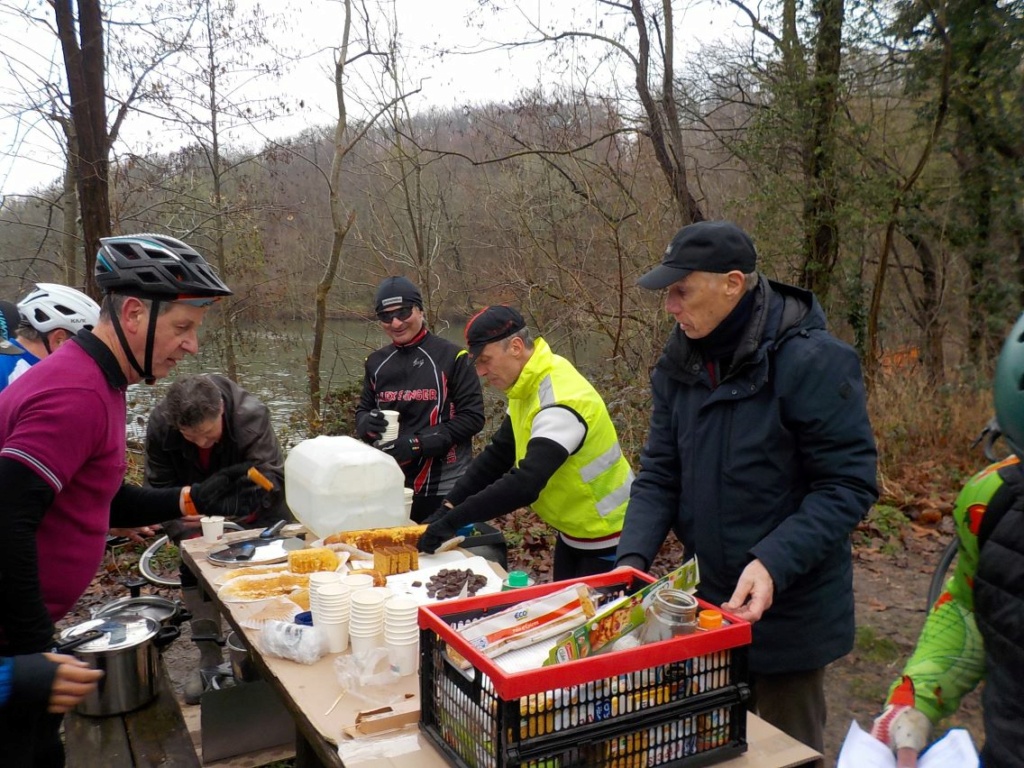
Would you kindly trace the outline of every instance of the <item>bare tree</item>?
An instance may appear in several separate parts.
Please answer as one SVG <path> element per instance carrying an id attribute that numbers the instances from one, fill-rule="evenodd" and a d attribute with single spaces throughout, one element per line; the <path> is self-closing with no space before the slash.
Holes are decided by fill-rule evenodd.
<path id="1" fill-rule="evenodd" d="M 109 153 L 112 140 L 107 130 L 104 35 L 100 0 L 79 0 L 77 19 L 70 0 L 53 0 L 57 29 L 64 57 L 70 100 L 70 113 L 77 142 L 77 152 L 70 157 L 75 170 L 85 251 L 85 274 L 92 275 L 100 239 L 111 234 L 108 179 Z M 89 293 L 98 297 L 98 289 L 90 278 Z"/>
<path id="2" fill-rule="evenodd" d="M 383 115 L 398 102 L 415 92 L 396 95 L 381 105 L 366 119 L 350 130 L 346 91 L 348 69 L 359 60 L 368 57 L 384 62 L 386 66 L 393 66 L 390 59 L 397 43 L 393 39 L 389 48 L 379 49 L 375 47 L 365 6 L 361 7 L 360 17 L 365 32 L 364 47 L 355 53 L 350 52 L 353 16 L 352 0 L 343 0 L 344 16 L 340 46 L 334 51 L 334 85 L 338 117 L 333 134 L 333 154 L 331 167 L 327 178 L 332 232 L 328 258 L 315 290 L 313 337 L 311 351 L 307 358 L 307 376 L 309 383 L 310 407 L 309 419 L 311 431 L 315 431 L 320 419 L 322 386 L 320 368 L 327 318 L 327 301 L 341 262 L 346 240 L 355 222 L 356 210 L 343 198 L 343 162 Z"/>

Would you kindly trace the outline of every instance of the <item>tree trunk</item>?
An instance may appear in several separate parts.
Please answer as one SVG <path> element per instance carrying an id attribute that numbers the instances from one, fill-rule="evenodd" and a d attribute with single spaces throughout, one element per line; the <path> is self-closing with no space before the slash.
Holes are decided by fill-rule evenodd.
<path id="1" fill-rule="evenodd" d="M 76 174 L 84 244 L 84 269 L 88 279 L 87 292 L 95 298 L 99 295 L 93 276 L 96 255 L 100 246 L 99 239 L 111 234 L 108 183 L 109 139 L 106 118 L 105 85 L 105 57 L 101 5 L 100 0 L 79 0 L 77 35 L 71 0 L 53 0 L 57 29 L 63 53 L 71 103 L 70 109 L 79 149 L 71 158 Z"/>
<path id="2" fill-rule="evenodd" d="M 648 119 L 650 139 L 656 159 L 667 181 L 683 225 L 705 220 L 705 216 L 699 204 L 689 191 L 685 163 L 686 155 L 682 140 L 674 89 L 673 47 L 673 32 L 671 0 L 663 0 L 665 52 L 660 100 L 660 110 L 652 95 L 649 86 L 650 64 L 650 41 L 647 31 L 647 21 L 641 0 L 631 0 L 631 8 L 638 35 L 638 53 L 635 84 L 637 92 Z"/>
<path id="3" fill-rule="evenodd" d="M 838 181 L 836 171 L 836 121 L 838 110 L 839 79 L 842 56 L 842 27 L 844 16 L 844 0 L 815 0 L 815 14 L 818 18 L 818 31 L 815 49 L 815 72 L 810 95 L 811 123 L 806 139 L 808 145 L 805 150 L 807 195 L 804 212 L 804 259 L 801 271 L 800 284 L 816 293 L 820 301 L 825 302 L 829 292 L 832 274 L 838 261 L 839 245 L 836 217 Z"/>
<path id="4" fill-rule="evenodd" d="M 72 158 L 78 153 L 73 125 L 64 119 L 61 123 L 65 130 L 68 151 L 63 180 L 62 197 L 61 261 L 66 286 L 83 287 L 88 283 L 88 275 L 79 270 L 77 255 L 79 210 L 74 167 Z"/>

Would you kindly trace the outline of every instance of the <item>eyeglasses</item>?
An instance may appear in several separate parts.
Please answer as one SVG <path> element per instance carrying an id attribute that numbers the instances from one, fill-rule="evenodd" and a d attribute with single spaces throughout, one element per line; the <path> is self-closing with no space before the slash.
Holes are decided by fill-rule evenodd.
<path id="1" fill-rule="evenodd" d="M 396 318 L 401 321 L 406 321 L 411 317 L 414 307 L 411 305 L 404 305 L 396 309 L 384 311 L 378 311 L 376 314 L 378 321 L 384 324 L 389 324 Z"/>

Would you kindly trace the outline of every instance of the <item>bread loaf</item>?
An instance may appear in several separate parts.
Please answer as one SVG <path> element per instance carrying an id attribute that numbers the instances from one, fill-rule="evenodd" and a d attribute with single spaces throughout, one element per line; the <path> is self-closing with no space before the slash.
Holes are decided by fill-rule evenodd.
<path id="1" fill-rule="evenodd" d="M 427 525 L 410 525 L 385 528 L 340 532 L 327 537 L 324 541 L 325 545 L 336 544 L 344 544 L 355 547 L 363 552 L 374 554 L 378 549 L 387 547 L 404 546 L 416 548 L 419 539 L 426 529 Z"/>

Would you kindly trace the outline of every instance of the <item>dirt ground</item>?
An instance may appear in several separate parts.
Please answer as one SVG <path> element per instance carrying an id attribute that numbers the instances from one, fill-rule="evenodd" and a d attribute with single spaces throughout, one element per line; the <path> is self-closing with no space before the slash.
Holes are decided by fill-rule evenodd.
<path id="1" fill-rule="evenodd" d="M 877 541 L 870 547 L 856 548 L 854 570 L 858 634 L 855 650 L 830 668 L 826 683 L 829 717 L 826 739 L 826 765 L 835 765 L 838 750 L 853 718 L 867 729 L 878 712 L 890 682 L 899 674 L 902 663 L 910 653 L 924 619 L 927 588 L 936 562 L 949 537 L 936 536 L 912 537 L 897 554 L 885 554 Z M 132 576 L 133 553 L 121 551 L 108 558 L 107 566 L 62 626 L 89 618 L 89 610 L 128 592 L 121 582 Z M 181 637 L 164 652 L 168 668 L 180 695 L 185 678 L 198 661 L 198 653 L 190 641 L 187 623 Z M 950 727 L 966 727 L 980 748 L 982 734 L 980 697 L 976 691 L 965 700 L 958 713 L 940 726 L 939 735 Z M 518 557 L 510 552 L 510 567 L 524 567 L 544 579 L 545 556 L 536 547 Z M 663 551 L 656 566 L 671 561 L 678 551 L 669 545 Z M 142 592 L 176 598 L 175 591 L 148 586 Z"/>

